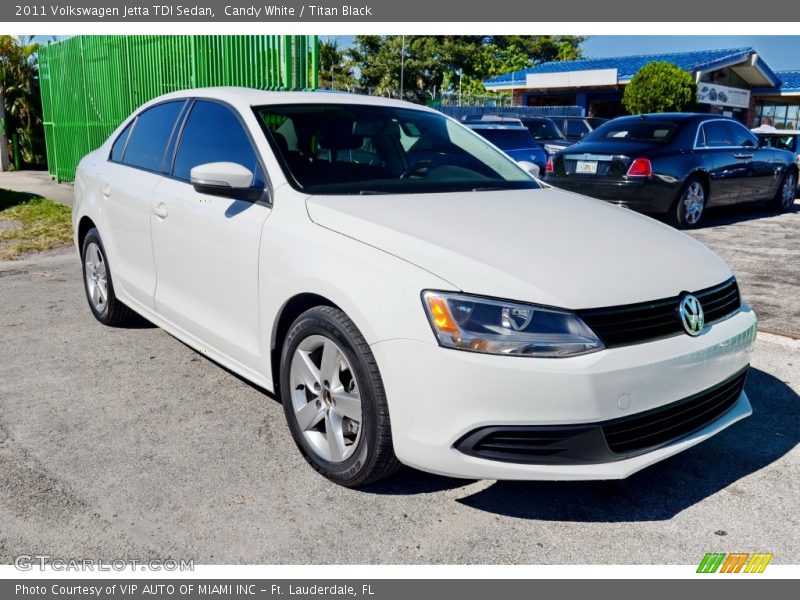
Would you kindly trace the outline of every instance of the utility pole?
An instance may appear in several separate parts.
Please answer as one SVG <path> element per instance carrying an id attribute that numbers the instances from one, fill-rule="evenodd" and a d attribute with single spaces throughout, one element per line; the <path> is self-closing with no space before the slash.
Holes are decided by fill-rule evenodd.
<path id="1" fill-rule="evenodd" d="M 459 70 L 459 91 L 458 102 L 459 108 L 462 104 L 462 84 L 463 68 Z"/>
<path id="2" fill-rule="evenodd" d="M 403 35 L 401 39 L 401 62 L 400 85 L 400 99 L 404 99 L 404 66 L 405 44 L 405 36 Z"/>

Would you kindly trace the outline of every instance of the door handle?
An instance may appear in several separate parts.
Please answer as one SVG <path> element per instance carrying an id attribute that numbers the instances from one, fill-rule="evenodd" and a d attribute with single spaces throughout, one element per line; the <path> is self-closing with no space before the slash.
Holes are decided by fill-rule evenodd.
<path id="1" fill-rule="evenodd" d="M 734 158 L 739 159 L 749 159 L 753 158 L 753 154 L 736 154 L 735 153 Z"/>
<path id="2" fill-rule="evenodd" d="M 102 195 L 106 198 L 110 197 L 111 192 L 111 188 L 110 184 L 106 183 L 103 183 L 101 187 L 101 191 Z"/>
<path id="3" fill-rule="evenodd" d="M 159 203 L 152 206 L 152 211 L 154 215 L 162 219 L 166 218 L 168 215 L 168 210 L 167 206 L 163 203 Z"/>

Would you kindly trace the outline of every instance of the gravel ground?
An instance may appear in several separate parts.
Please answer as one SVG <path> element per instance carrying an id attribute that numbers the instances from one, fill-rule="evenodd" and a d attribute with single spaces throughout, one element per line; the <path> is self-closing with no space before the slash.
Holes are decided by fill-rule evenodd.
<path id="1" fill-rule="evenodd" d="M 18 554 L 44 554 L 64 558 L 185 558 L 203 564 L 250 563 L 491 563 L 696 564 L 706 551 L 770 551 L 778 564 L 800 563 L 800 448 L 800 342 L 763 334 L 756 345 L 747 389 L 756 413 L 708 442 L 620 482 L 576 483 L 512 483 L 452 480 L 407 470 L 385 483 L 360 492 L 343 489 L 327 482 L 304 463 L 287 432 L 278 402 L 144 321 L 129 328 L 105 328 L 93 319 L 83 297 L 79 264 L 70 248 L 0 265 L 0 562 L 8 563 Z M 738 223 L 696 232 L 714 242 L 737 239 Z M 785 252 L 764 250 L 766 273 L 784 273 Z M 769 313 L 768 297 L 757 299 L 758 286 L 747 283 L 744 292 L 762 314 Z M 797 214 L 763 220 L 780 224 Z M 745 250 L 731 250 L 734 259 Z"/>
<path id="2" fill-rule="evenodd" d="M 717 252 L 733 269 L 740 284 L 743 297 L 755 309 L 761 328 L 800 337 L 800 242 L 800 201 L 796 200 L 791 211 L 781 214 L 765 211 L 759 204 L 737 206 L 709 211 L 702 228 L 692 231 L 691 235 Z"/>

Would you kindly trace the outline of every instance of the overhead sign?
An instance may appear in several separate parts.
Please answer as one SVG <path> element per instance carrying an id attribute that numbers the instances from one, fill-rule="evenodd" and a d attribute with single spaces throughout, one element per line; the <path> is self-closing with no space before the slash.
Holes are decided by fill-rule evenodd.
<path id="1" fill-rule="evenodd" d="M 526 77 L 526 88 L 559 88 L 605 86 L 610 86 L 617 85 L 618 81 L 617 68 L 609 69 L 580 70 L 556 73 L 529 73 Z"/>
<path id="2" fill-rule="evenodd" d="M 750 103 L 750 91 L 743 89 L 701 82 L 697 84 L 697 102 L 712 105 L 739 108 L 748 108 Z"/>

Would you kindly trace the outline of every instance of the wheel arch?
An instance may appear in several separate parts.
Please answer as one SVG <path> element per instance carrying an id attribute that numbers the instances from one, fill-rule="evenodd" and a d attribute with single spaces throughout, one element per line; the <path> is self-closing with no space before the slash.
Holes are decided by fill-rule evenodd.
<path id="1" fill-rule="evenodd" d="M 317 306 L 328 306 L 341 309 L 336 303 L 324 296 L 316 293 L 305 292 L 296 294 L 290 298 L 281 306 L 273 323 L 269 348 L 271 376 L 275 396 L 280 397 L 280 361 L 283 344 L 290 327 L 300 314 Z"/>
<path id="2" fill-rule="evenodd" d="M 685 178 L 684 177 L 683 186 L 688 181 L 693 178 L 699 179 L 704 186 L 707 196 L 710 196 L 711 192 L 711 179 L 710 175 L 706 169 L 701 167 L 697 167 L 689 172 Z"/>
<path id="3" fill-rule="evenodd" d="M 82 216 L 80 220 L 78 225 L 77 232 L 77 243 L 79 252 L 82 254 L 83 250 L 83 243 L 86 236 L 91 229 L 96 228 L 95 224 L 90 217 L 86 216 Z"/>

